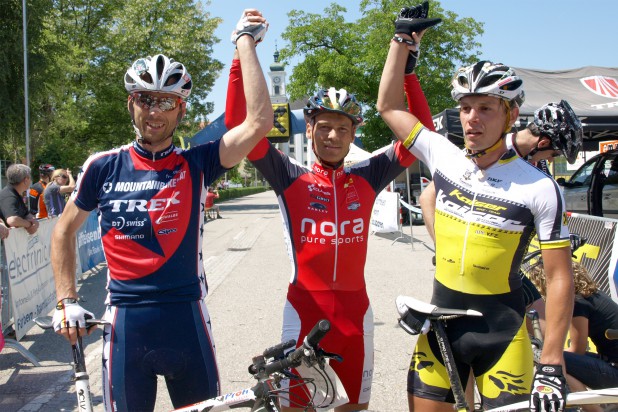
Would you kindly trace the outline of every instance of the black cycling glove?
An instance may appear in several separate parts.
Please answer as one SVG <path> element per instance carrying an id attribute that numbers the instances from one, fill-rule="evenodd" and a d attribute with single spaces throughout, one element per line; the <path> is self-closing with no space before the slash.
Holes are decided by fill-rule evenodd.
<path id="1" fill-rule="evenodd" d="M 534 412 L 563 412 L 566 402 L 567 389 L 566 380 L 563 374 L 561 365 L 555 365 L 539 364 L 535 374 L 531 393 L 530 406 L 530 410 Z"/>
<path id="2" fill-rule="evenodd" d="M 420 32 L 441 22 L 441 18 L 427 18 L 429 6 L 428 0 L 419 5 L 411 7 L 402 8 L 399 13 L 395 21 L 395 34 L 400 33 L 404 33 L 411 36 L 413 32 L 421 33 Z"/>

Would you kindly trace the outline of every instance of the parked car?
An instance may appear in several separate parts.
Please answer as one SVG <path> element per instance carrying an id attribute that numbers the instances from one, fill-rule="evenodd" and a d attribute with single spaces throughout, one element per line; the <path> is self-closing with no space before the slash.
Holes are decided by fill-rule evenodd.
<path id="1" fill-rule="evenodd" d="M 599 154 L 586 161 L 566 182 L 563 178 L 558 179 L 558 183 L 563 187 L 563 193 L 568 211 L 612 218 L 618 218 L 618 149 Z"/>

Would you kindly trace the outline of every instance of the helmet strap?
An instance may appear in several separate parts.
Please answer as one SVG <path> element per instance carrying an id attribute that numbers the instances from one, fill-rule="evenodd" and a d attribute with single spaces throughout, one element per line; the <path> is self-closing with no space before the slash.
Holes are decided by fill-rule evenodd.
<path id="1" fill-rule="evenodd" d="M 501 147 L 502 140 L 505 136 L 505 134 L 504 134 L 500 136 L 500 137 L 493 145 L 486 149 L 478 151 L 479 152 L 472 152 L 472 150 L 467 147 L 466 148 L 466 157 L 470 159 L 477 159 L 487 154 L 491 153 L 495 151 Z"/>

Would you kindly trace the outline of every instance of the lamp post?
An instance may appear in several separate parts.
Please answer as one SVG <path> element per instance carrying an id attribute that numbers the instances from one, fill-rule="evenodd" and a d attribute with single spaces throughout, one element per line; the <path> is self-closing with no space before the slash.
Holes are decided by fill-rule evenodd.
<path id="1" fill-rule="evenodd" d="M 24 71 L 24 100 L 25 108 L 24 106 L 25 120 L 25 133 L 26 155 L 26 164 L 30 167 L 30 142 L 29 119 L 29 110 L 28 87 L 28 79 L 27 34 L 27 21 L 26 4 L 26 0 L 22 0 L 23 14 L 23 49 Z"/>

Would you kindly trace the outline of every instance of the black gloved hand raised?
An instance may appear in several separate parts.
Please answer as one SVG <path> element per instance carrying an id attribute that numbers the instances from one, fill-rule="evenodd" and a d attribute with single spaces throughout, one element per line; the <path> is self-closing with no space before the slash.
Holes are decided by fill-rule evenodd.
<path id="1" fill-rule="evenodd" d="M 539 364 L 535 374 L 531 393 L 530 404 L 530 410 L 534 412 L 562 412 L 565 406 L 567 393 L 566 384 L 566 380 L 563 374 L 561 365 L 555 365 Z"/>
<path id="2" fill-rule="evenodd" d="M 440 18 L 427 18 L 428 14 L 429 4 L 427 0 L 420 5 L 404 8 L 401 9 L 394 23 L 395 25 L 395 34 L 400 33 L 404 33 L 411 36 L 413 31 L 418 33 L 428 28 L 438 24 L 442 21 Z"/>

